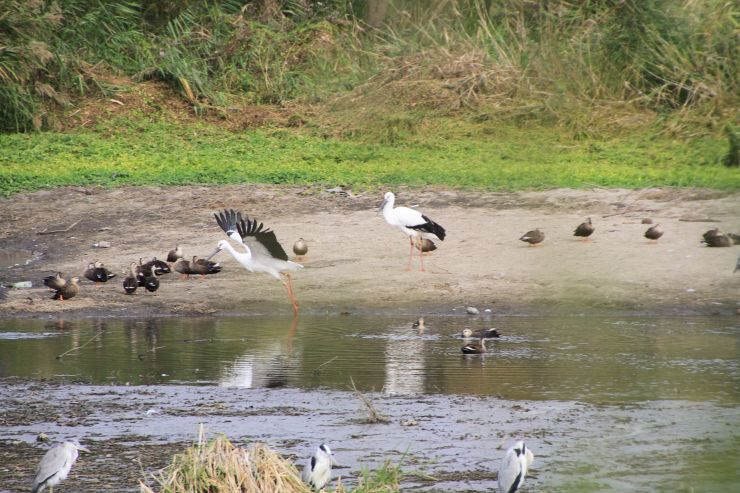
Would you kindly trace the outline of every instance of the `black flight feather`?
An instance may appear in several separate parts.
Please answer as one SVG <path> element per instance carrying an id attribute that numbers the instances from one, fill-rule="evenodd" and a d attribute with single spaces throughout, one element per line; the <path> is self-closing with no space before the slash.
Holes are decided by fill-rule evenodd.
<path id="1" fill-rule="evenodd" d="M 241 214 L 236 212 L 232 209 L 228 210 L 224 210 L 224 211 L 214 215 L 218 224 L 224 232 L 228 235 L 232 233 L 237 231 L 237 227 L 238 223 L 241 218 Z"/>
<path id="2" fill-rule="evenodd" d="M 288 261 L 288 256 L 277 240 L 274 232 L 268 228 L 264 228 L 263 223 L 259 223 L 255 220 L 241 218 L 241 214 L 239 214 L 239 220 L 236 226 L 239 234 L 245 241 L 248 237 L 252 237 L 263 246 L 264 246 L 272 257 L 282 260 Z"/>
<path id="3" fill-rule="evenodd" d="M 440 225 L 436 223 L 426 216 L 422 214 L 422 218 L 427 222 L 417 225 L 413 226 L 407 226 L 412 229 L 434 234 L 441 240 L 444 240 L 446 233 L 444 228 Z"/>

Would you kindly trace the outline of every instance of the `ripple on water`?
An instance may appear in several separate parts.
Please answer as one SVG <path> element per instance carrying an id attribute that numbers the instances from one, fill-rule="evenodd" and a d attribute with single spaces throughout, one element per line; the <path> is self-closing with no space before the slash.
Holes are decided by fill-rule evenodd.
<path id="1" fill-rule="evenodd" d="M 42 339 L 46 338 L 55 337 L 59 335 L 59 333 L 45 333 L 23 332 L 0 332 L 0 340 L 12 340 L 35 339 Z"/>

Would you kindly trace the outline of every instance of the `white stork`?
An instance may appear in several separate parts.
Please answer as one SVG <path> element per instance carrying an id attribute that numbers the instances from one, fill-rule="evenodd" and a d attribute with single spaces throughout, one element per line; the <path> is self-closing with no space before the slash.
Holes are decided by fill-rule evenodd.
<path id="1" fill-rule="evenodd" d="M 219 241 L 216 250 L 207 258 L 210 259 L 223 249 L 227 250 L 247 271 L 267 273 L 283 283 L 293 306 L 294 314 L 298 314 L 298 305 L 293 290 L 291 278 L 289 273 L 304 268 L 299 264 L 288 260 L 288 256 L 277 240 L 274 232 L 269 229 L 265 229 L 263 224 L 248 218 L 242 218 L 241 212 L 230 209 L 214 215 L 218 224 L 229 237 L 243 247 L 244 252 L 235 250 L 228 241 L 224 240 Z M 286 280 L 281 279 L 284 274 Z"/>
<path id="2" fill-rule="evenodd" d="M 397 227 L 409 237 L 410 245 L 410 250 L 409 263 L 406 270 L 410 272 L 415 242 L 425 239 L 437 239 L 441 241 L 446 237 L 445 229 L 440 225 L 418 211 L 405 207 L 394 207 L 395 195 L 391 192 L 387 192 L 379 209 L 382 210 L 384 218 L 388 224 Z M 421 261 L 421 271 L 425 270 L 423 264 L 423 256 L 421 252 L 419 254 Z"/>
<path id="3" fill-rule="evenodd" d="M 498 475 L 498 485 L 500 493 L 514 493 L 522 486 L 528 469 L 534 459 L 534 455 L 526 446 L 523 441 L 520 440 L 507 450 L 503 459 Z"/>

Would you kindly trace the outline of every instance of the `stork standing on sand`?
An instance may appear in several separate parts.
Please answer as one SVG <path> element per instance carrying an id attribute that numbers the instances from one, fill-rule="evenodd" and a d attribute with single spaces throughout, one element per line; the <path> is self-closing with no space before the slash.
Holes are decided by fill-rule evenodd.
<path id="1" fill-rule="evenodd" d="M 264 227 L 262 223 L 242 217 L 241 212 L 230 209 L 214 215 L 218 224 L 228 237 L 240 245 L 243 251 L 238 251 L 226 240 L 219 241 L 215 251 L 206 259 L 209 260 L 221 250 L 226 250 L 246 269 L 251 272 L 260 272 L 268 274 L 283 283 L 287 290 L 295 315 L 298 313 L 298 305 L 293 290 L 290 272 L 304 268 L 299 264 L 288 260 L 288 256 L 277 240 L 274 232 Z"/>
<path id="2" fill-rule="evenodd" d="M 405 207 L 394 207 L 395 199 L 395 195 L 391 192 L 387 192 L 379 209 L 382 210 L 384 218 L 388 224 L 397 227 L 405 234 L 409 237 L 410 247 L 409 263 L 406 271 L 412 270 L 412 258 L 416 241 L 426 239 L 431 240 L 436 239 L 443 241 L 446 235 L 445 229 L 425 215 L 418 211 Z M 421 263 L 420 271 L 425 271 L 423 263 L 423 256 L 420 251 L 419 255 Z"/>

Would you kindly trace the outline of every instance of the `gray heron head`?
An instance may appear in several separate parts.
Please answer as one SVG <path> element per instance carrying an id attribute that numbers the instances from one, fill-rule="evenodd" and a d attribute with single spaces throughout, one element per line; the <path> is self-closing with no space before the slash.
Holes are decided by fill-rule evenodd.
<path id="1" fill-rule="evenodd" d="M 90 450 L 84 446 L 80 444 L 80 442 L 76 439 L 72 439 L 74 440 L 70 440 L 70 442 L 77 450 L 86 452 L 90 453 Z"/>
<path id="2" fill-rule="evenodd" d="M 331 465 L 335 464 L 334 458 L 334 454 L 326 443 L 322 443 L 317 449 L 317 456 L 321 454 L 324 454 L 329 460 Z"/>

